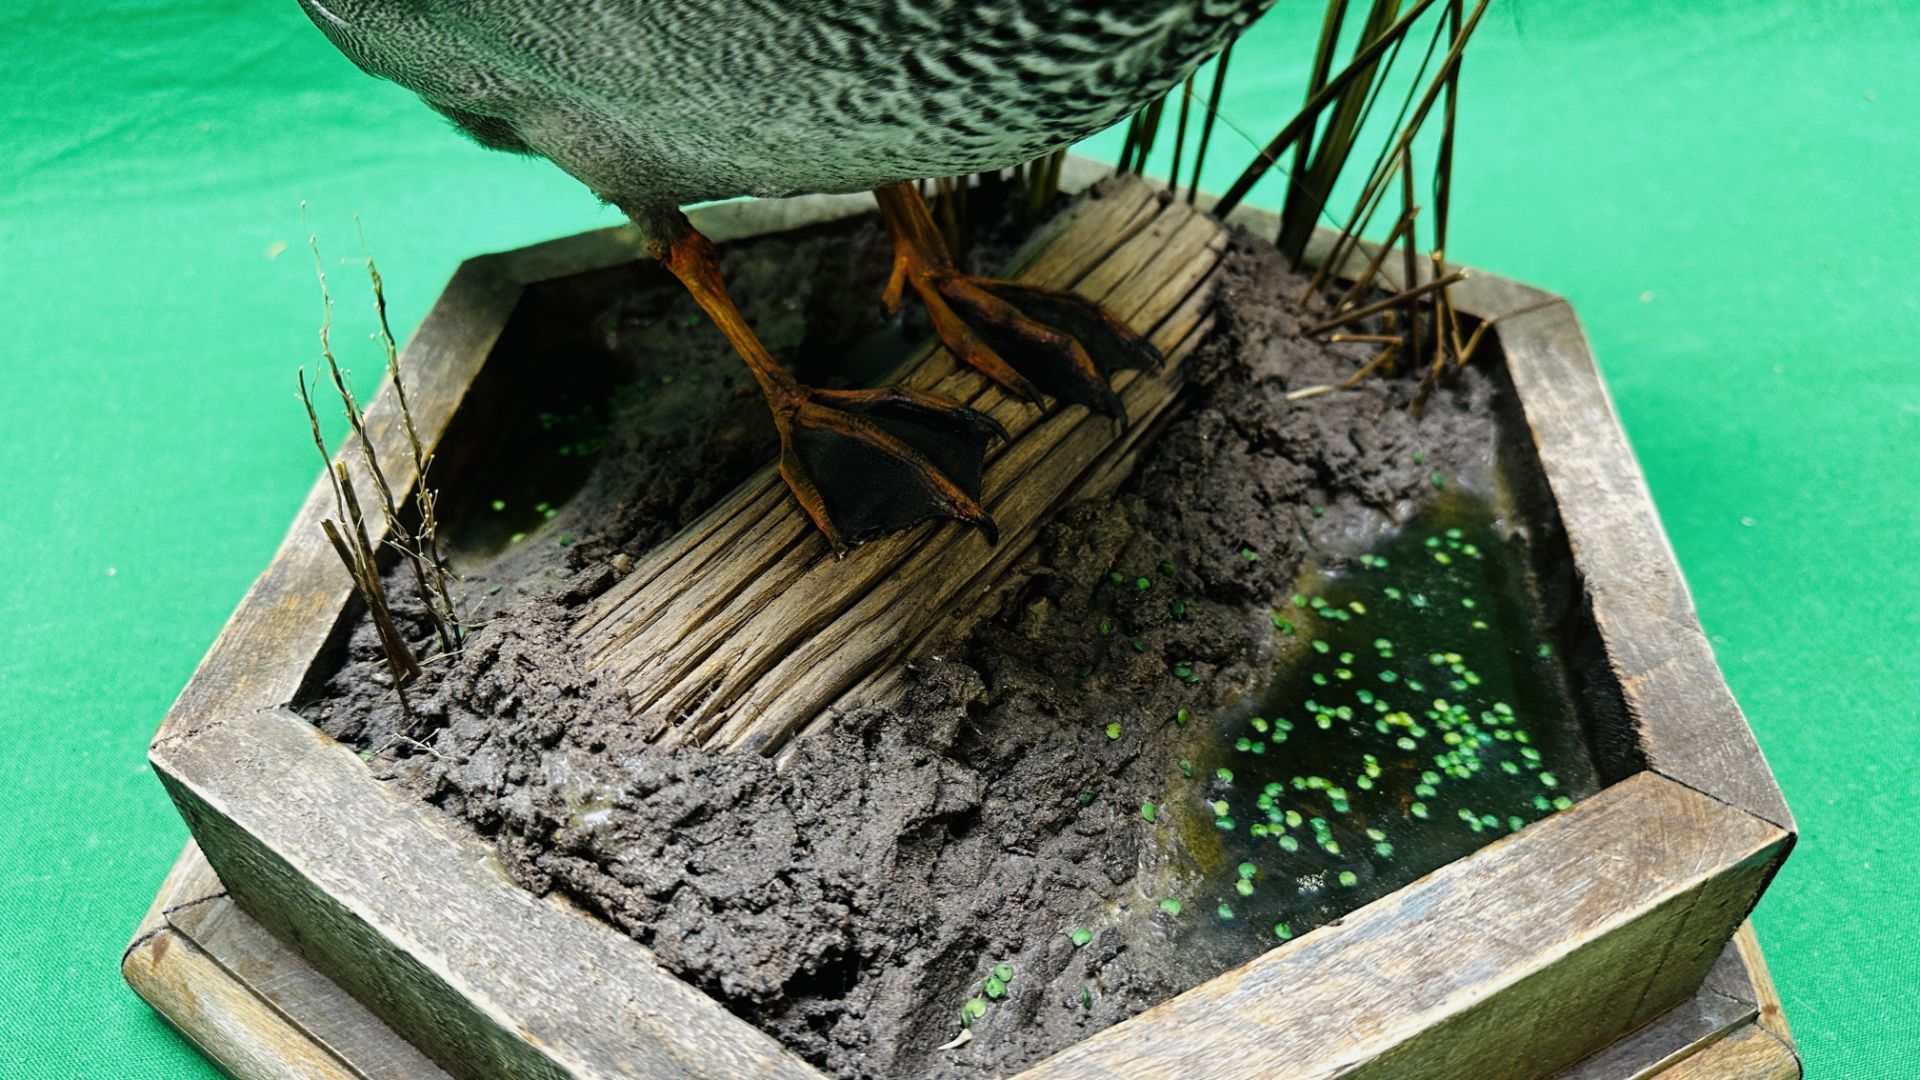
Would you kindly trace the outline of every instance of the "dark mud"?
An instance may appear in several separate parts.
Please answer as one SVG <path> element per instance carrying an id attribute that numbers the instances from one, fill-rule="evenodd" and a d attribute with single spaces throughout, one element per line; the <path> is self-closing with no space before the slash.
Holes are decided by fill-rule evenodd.
<path id="1" fill-rule="evenodd" d="M 1182 963 L 1175 926 L 1212 913 L 1213 902 L 1192 895 L 1183 914 L 1160 906 L 1180 885 L 1185 834 L 1144 821 L 1142 803 L 1163 799 L 1201 724 L 1182 725 L 1259 699 L 1289 641 L 1272 619 L 1306 573 L 1340 573 L 1393 523 L 1409 521 L 1443 488 L 1496 493 L 1493 381 L 1473 370 L 1442 390 L 1419 421 L 1409 414 L 1410 381 L 1382 380 L 1289 405 L 1287 391 L 1342 380 L 1367 358 L 1366 347 L 1305 341 L 1291 300 L 1301 288 L 1266 243 L 1242 237 L 1230 249 L 1216 336 L 1193 357 L 1191 399 L 1116 496 L 1072 508 L 1044 532 L 1003 608 L 940 656 L 914 662 L 904 704 L 840 715 L 823 737 L 804 741 L 780 773 L 766 759 L 647 747 L 617 691 L 584 670 L 566 635 L 576 607 L 771 456 L 758 398 L 725 345 L 669 281 L 603 282 L 604 305 L 573 299 L 571 349 L 626 364 L 612 410 L 581 449 L 597 459 L 570 501 L 552 500 L 502 554 L 468 551 L 468 604 L 476 627 L 460 657 L 431 663 L 402 720 L 367 628 L 357 630 L 341 670 L 311 692 L 303 711 L 331 734 L 365 748 L 376 770 L 491 837 L 513 874 L 533 891 L 560 891 L 651 947 L 664 965 L 830 1072 L 846 1077 L 975 1076 L 1012 1072 L 1272 946 L 1263 928 L 1203 950 L 1205 964 Z M 872 310 L 886 264 L 877 226 L 846 234 L 730 246 L 728 273 L 750 319 L 787 360 L 889 335 Z M 493 492 L 467 492 L 467 521 L 485 523 Z M 944 1052 L 973 999 L 970 1042 Z M 832 281 L 834 288 L 792 295 L 791 280 Z"/>

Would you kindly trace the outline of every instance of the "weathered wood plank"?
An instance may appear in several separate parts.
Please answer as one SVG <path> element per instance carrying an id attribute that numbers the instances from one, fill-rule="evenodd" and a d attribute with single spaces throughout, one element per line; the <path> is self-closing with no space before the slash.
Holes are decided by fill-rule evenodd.
<path id="1" fill-rule="evenodd" d="M 989 568 L 1003 566 L 1032 539 L 1034 526 L 1067 497 L 1094 462 L 1129 445 L 1110 422 L 1075 406 L 1047 416 L 1003 395 L 939 348 L 912 361 L 901 382 L 969 402 L 1005 425 L 1015 439 L 989 456 L 982 499 L 1002 529 L 1000 548 L 990 548 L 975 531 L 948 524 L 866 544 L 844 560 L 829 560 L 827 550 L 770 472 L 689 528 L 582 618 L 579 632 L 592 650 L 594 667 L 619 679 L 636 711 L 665 739 L 774 751 L 794 732 L 920 637 L 953 598 Z M 1017 275 L 1100 300 L 1172 355 L 1162 372 L 1120 374 L 1113 383 L 1133 422 L 1146 426 L 1173 398 L 1187 341 L 1204 313 L 1204 284 L 1226 242 L 1221 225 L 1181 204 L 1154 200 L 1136 180 L 1076 205 Z"/>
<path id="2" fill-rule="evenodd" d="M 1651 773 L 1643 773 L 1448 866 L 1369 906 L 1052 1057 L 1024 1075 L 1025 1080 L 1106 1077 L 1339 1077 L 1527 1078 L 1561 1067 L 1656 1016 L 1693 992 L 1784 849 L 1787 833 L 1765 821 Z M 1703 930 L 1704 910 L 1726 918 L 1717 936 Z"/>
<path id="3" fill-rule="evenodd" d="M 1588 606 L 1604 640 L 1607 662 L 1629 709 L 1637 753 L 1656 771 L 1794 831 L 1793 818 L 1742 713 L 1726 687 L 1646 485 L 1573 308 L 1563 300 L 1498 322 L 1495 333 L 1579 568 Z M 1449 291 L 1462 315 L 1491 320 L 1559 297 L 1543 290 L 1492 275 L 1473 274 Z M 1309 247 L 1309 259 L 1325 256 L 1331 239 L 1323 230 Z M 1374 249 L 1364 244 L 1349 255 L 1348 267 L 1362 267 Z M 1236 220 L 1265 222 L 1265 212 L 1236 213 Z M 1419 281 L 1432 280 L 1431 264 L 1422 260 Z"/>
<path id="4" fill-rule="evenodd" d="M 239 906 L 324 969 L 337 983 L 409 1036 L 448 1073 L 469 1078 L 642 1076 L 665 1078 L 771 1077 L 818 1080 L 819 1074 L 762 1033 L 658 968 L 645 948 L 583 912 L 532 896 L 499 870 L 485 840 L 452 831 L 437 811 L 378 781 L 352 751 L 328 740 L 298 715 L 278 709 L 245 714 L 204 730 L 177 751 L 168 789 Z M 272 814 L 249 814 L 244 830 L 234 822 L 235 804 L 273 805 Z M 217 775 L 218 786 L 187 778 Z"/>
<path id="5" fill-rule="evenodd" d="M 331 489 L 323 475 L 312 488 L 265 572 L 256 580 L 169 711 L 157 739 L 192 730 L 197 723 L 229 713 L 276 706 L 290 699 L 347 606 L 353 588 L 332 550 L 318 539 L 320 519 L 334 515 Z M 645 256 L 634 231 L 623 227 L 599 230 L 463 262 L 403 350 L 401 362 L 416 423 L 430 454 L 468 393 L 527 283 L 623 264 Z M 862 194 L 729 203 L 697 209 L 689 216 L 718 242 L 819 224 L 872 210 L 872 197 Z M 384 385 L 367 409 L 367 425 L 383 468 L 397 493 L 415 484 L 396 400 Z M 359 491 L 372 492 L 355 437 L 350 437 L 334 456 L 348 465 Z M 366 523 L 373 543 L 379 546 L 386 531 L 377 514 Z"/>
<path id="6" fill-rule="evenodd" d="M 285 1080 L 316 1075 L 364 1080 L 445 1080 L 446 1074 L 300 956 L 236 908 L 197 846 L 190 841 L 159 891 L 148 920 L 123 959 L 123 974 L 133 988 L 202 1050 L 240 1080 Z"/>
<path id="7" fill-rule="evenodd" d="M 136 943 L 123 959 L 122 972 L 127 981 L 203 1054 L 243 1080 L 365 1080 L 363 1075 L 294 1028 L 246 985 L 231 977 L 184 935 L 164 927 Z"/>
<path id="8" fill-rule="evenodd" d="M 1078 480 L 1104 458 L 1125 449 L 1125 438 L 1104 419 L 1069 412 L 1043 420 L 1003 456 L 986 478 L 985 501 L 1004 531 L 999 548 L 989 546 L 977 532 L 950 529 L 916 559 L 895 567 L 820 632 L 785 649 L 778 662 L 746 690 L 715 742 L 731 748 L 775 752 L 789 733 L 818 716 L 860 682 L 882 674 L 968 590 L 986 588 L 1032 539 L 1053 508 L 1080 497 Z M 1130 298 L 1123 287 L 1108 295 L 1116 312 L 1145 328 L 1161 323 L 1149 336 L 1168 353 L 1167 366 L 1159 373 L 1124 373 L 1113 382 L 1127 413 L 1143 426 L 1171 403 L 1186 354 L 1173 348 L 1190 333 L 1202 310 L 1195 304 L 1184 323 L 1160 322 L 1172 312 L 1153 305 L 1158 293 L 1130 312 Z M 1164 279 L 1184 295 L 1199 286 L 1190 270 L 1163 279 L 1151 263 L 1133 278 L 1146 292 Z M 1175 236 L 1200 240 L 1200 250 L 1216 255 L 1224 245 L 1224 233 L 1183 228 Z M 1182 267 L 1209 262 L 1178 243 L 1165 250 L 1182 251 Z"/>
<path id="9" fill-rule="evenodd" d="M 1011 583 L 1009 574 L 1038 537 L 1038 530 L 1026 530 L 1020 544 L 1005 542 L 993 549 L 986 565 L 968 581 L 951 590 L 950 602 L 931 619 L 915 619 L 912 626 L 893 626 L 894 644 L 875 669 L 840 694 L 802 730 L 801 738 L 830 724 L 833 714 L 862 704 L 893 701 L 902 690 L 900 661 L 908 657 L 938 652 L 938 644 L 953 642 L 999 605 L 997 598 Z M 1131 473 L 1141 448 L 1155 436 L 1174 410 L 1162 407 L 1152 423 L 1132 424 L 1120 439 L 1096 460 L 1057 505 L 1087 500 L 1108 494 Z M 1213 322 L 1206 312 L 1208 289 L 1200 288 L 1162 325 L 1172 328 L 1190 326 L 1180 342 L 1165 351 L 1171 363 L 1179 364 L 1203 341 Z M 1153 393 L 1163 390 L 1174 400 L 1185 382 L 1185 367 L 1178 367 L 1161 383 L 1135 384 L 1129 388 Z M 752 730 L 743 731 L 743 741 L 753 739 Z"/>
<path id="10" fill-rule="evenodd" d="M 1181 1066 L 1221 1056 L 1236 1068 L 1277 1059 L 1273 1034 L 1356 1075 L 1519 1076 L 1481 1058 L 1525 1044 L 1532 1066 L 1635 1024 L 1658 1026 L 1664 1009 L 1690 992 L 1790 841 L 1790 820 L 1710 660 L 1633 465 L 1572 317 L 1556 307 L 1504 323 L 1501 337 L 1558 502 L 1586 507 L 1567 522 L 1608 651 L 1653 766 L 1681 783 L 1644 773 L 1252 964 L 1054 1058 L 1046 1075 L 1207 1075 Z M 347 578 L 314 534 L 331 501 L 322 484 L 177 704 L 153 749 L 153 762 L 244 909 L 341 980 L 341 985 L 464 1077 L 818 1075 L 659 969 L 638 945 L 579 913 L 527 896 L 492 868 L 484 846 L 371 779 L 357 760 L 289 714 L 261 709 L 287 700 L 347 607 Z M 632 238 L 616 230 L 468 263 L 406 351 L 417 413 L 429 442 L 445 429 L 524 283 L 627 260 Z M 1159 270 L 1119 273 L 1112 253 L 1123 246 L 1149 258 L 1199 234 L 1193 222 L 1129 185 L 1072 213 L 1102 215 L 1098 233 L 1030 253 L 1029 267 L 1098 285 L 1155 315 L 1175 357 L 1202 331 L 1196 289 L 1148 288 L 1153 275 L 1189 266 L 1169 255 Z M 673 573 L 708 590 L 699 603 L 723 610 L 764 588 L 765 565 L 807 573 L 805 522 L 773 520 L 788 500 L 769 469 L 702 524 L 705 532 L 622 583 L 626 600 Z M 997 497 L 1024 490 L 1020 478 L 1082 438 L 1102 440 L 1102 457 L 1079 457 L 1078 494 L 1117 482 L 1148 423 L 1117 441 L 1105 423 L 1054 415 L 994 460 Z M 149 982 L 174 970 L 155 943 L 188 941 L 187 924 L 243 953 L 239 918 L 224 928 L 210 912 L 169 922 L 129 952 L 130 971 L 150 962 Z M 808 221 L 732 203 L 695 216 L 716 238 Z M 1458 288 L 1466 311 L 1496 315 L 1547 294 L 1479 276 Z M 913 375 L 994 409 L 1021 412 L 936 352 Z M 867 692 L 852 666 L 809 688 L 811 673 L 788 671 L 792 686 L 823 700 Z M 970 581 L 931 583 L 974 596 L 1018 553 L 977 551 Z M 374 403 L 375 440 L 401 462 L 388 394 Z M 1559 398 L 1519 374 L 1544 354 L 1538 378 L 1591 384 Z M 638 634 L 660 632 L 666 608 L 626 609 Z M 741 568 L 722 535 L 772 554 L 766 564 Z M 939 627 L 894 627 L 893 648 L 909 648 Z M 900 558 L 946 536 L 950 528 L 921 530 Z M 1579 474 L 1584 453 L 1612 455 L 1599 472 Z M 864 199 L 841 199 L 822 213 L 863 210 Z M 1630 553 L 1613 560 L 1586 557 L 1597 544 Z M 1127 375 L 1122 394 L 1139 394 L 1154 381 Z M 1665 568 L 1648 589 L 1633 582 L 1651 564 Z M 1620 810 L 1666 799 L 1672 814 Z M 1337 977 L 1316 992 L 1315 962 Z M 701 660 L 718 655 L 725 638 L 701 646 Z M 216 961 L 196 978 L 234 975 Z M 1608 515 L 1636 518 L 1623 533 Z"/>
<path id="11" fill-rule="evenodd" d="M 1802 1076 L 1801 1063 L 1792 1049 L 1778 1037 L 1764 1027 L 1755 1024 L 1746 1026 L 1685 1058 L 1658 1075 L 1663 1080 L 1797 1080 Z"/>
<path id="12" fill-rule="evenodd" d="M 297 1046 L 290 1053 L 283 1044 L 304 1041 L 338 1056 L 355 1080 L 387 1076 L 434 1080 L 445 1075 L 342 990 L 319 973 L 297 979 L 299 994 L 288 994 L 283 973 L 309 967 L 301 956 L 229 905 L 230 923 L 251 928 L 227 937 L 227 945 L 188 938 L 216 962 L 214 971 L 180 958 L 187 953 L 155 947 L 150 929 L 178 936 L 181 927 L 168 923 L 163 912 L 222 896 L 225 890 L 191 841 L 160 889 L 149 917 L 129 953 L 128 979 L 146 1000 L 231 1075 L 243 1080 L 294 1080 L 299 1062 L 313 1060 Z M 1716 981 L 1772 987 L 1748 923 L 1729 946 L 1708 985 L 1680 1006 L 1557 1076 L 1555 1080 L 1657 1080 L 1710 1043 L 1755 1022 L 1756 1009 L 1711 988 Z M 1702 1069 L 1724 1059 L 1732 1069 L 1745 1066 L 1737 1057 L 1715 1057 L 1688 1064 L 1689 1080 L 1752 1080 L 1749 1072 Z M 230 995 L 217 985 L 229 980 L 273 1007 L 267 1012 L 227 1005 Z"/>
<path id="13" fill-rule="evenodd" d="M 1649 1080 L 1693 1054 L 1703 1046 L 1755 1021 L 1752 1006 L 1703 989 L 1676 1007 L 1557 1075 L 1554 1080 Z"/>
<path id="14" fill-rule="evenodd" d="M 169 925 L 220 966 L 223 973 L 247 986 L 280 1017 L 298 1017 L 298 1036 L 319 1046 L 339 1060 L 351 1063 L 357 1076 L 370 1080 L 433 1080 L 446 1075 L 411 1044 L 397 1036 L 360 1003 L 340 993 L 334 983 L 244 913 L 225 894 L 200 903 L 180 906 L 169 913 Z"/>
<path id="15" fill-rule="evenodd" d="M 602 654 L 624 653 L 624 661 L 608 665 L 616 673 L 631 677 L 634 666 L 645 659 L 632 642 L 662 623 L 671 625 L 724 602 L 747 584 L 751 574 L 725 573 L 733 551 L 746 542 L 767 547 L 771 529 L 779 528 L 778 540 L 791 545 L 808 535 L 805 522 L 791 514 L 775 515 L 791 499 L 770 464 L 683 532 L 639 559 L 633 571 L 582 615 L 577 631 Z M 1153 205 L 1144 189 L 1129 186 L 1108 199 L 1090 200 L 1067 210 L 1037 245 L 1029 245 L 1014 266 L 1041 267 L 1051 281 L 1062 261 L 1075 265 L 1111 250 L 1135 219 Z M 909 384 L 927 391 L 958 371 L 958 364 L 943 350 L 927 349 L 907 363 Z M 670 572 L 699 593 L 661 604 L 654 584 Z M 970 388 L 969 402 L 984 391 L 977 384 Z M 1063 252 L 1039 262 L 1044 252 Z"/>
<path id="16" fill-rule="evenodd" d="M 1635 721 L 1641 751 L 1651 768 L 1793 831 L 1793 821 L 1741 711 L 1725 686 L 1637 463 L 1630 450 L 1575 314 L 1562 302 L 1499 324 L 1498 334 L 1509 357 L 1508 367 L 1587 589 L 1587 601 L 1604 640 L 1609 661 Z M 1475 314 L 1496 316 L 1548 295 L 1495 277 L 1471 278 L 1463 292 Z"/>
<path id="17" fill-rule="evenodd" d="M 1792 1049 L 1793 1042 L 1782 1004 L 1751 922 L 1742 925 L 1723 956 L 1709 975 L 1705 987 L 1751 1005 L 1756 1011 L 1758 1022 Z"/>
<path id="18" fill-rule="evenodd" d="M 1792 1041 L 1751 922 L 1743 923 L 1714 965 L 1702 987 L 1692 998 L 1569 1069 L 1555 1080 L 1649 1080 L 1665 1076 L 1712 1043 L 1756 1025 L 1769 1031 L 1791 1052 Z M 1749 1074 L 1714 1070 L 1693 1075 L 1742 1080 Z M 1701 1068 L 1696 1062 L 1687 1069 Z"/>

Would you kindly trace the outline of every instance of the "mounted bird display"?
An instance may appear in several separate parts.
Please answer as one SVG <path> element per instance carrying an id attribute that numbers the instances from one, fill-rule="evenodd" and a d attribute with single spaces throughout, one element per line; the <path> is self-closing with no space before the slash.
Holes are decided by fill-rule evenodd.
<path id="1" fill-rule="evenodd" d="M 529 0 L 300 0 L 311 20 L 361 69 L 412 90 L 484 146 L 548 158 L 628 216 L 655 257 L 678 277 L 747 363 L 767 400 L 781 443 L 780 472 L 835 550 L 936 517 L 969 521 L 994 536 L 993 520 L 979 503 L 985 451 L 1005 431 L 991 419 L 950 399 L 897 387 L 849 391 L 805 386 L 772 358 L 727 295 L 714 245 L 680 212 L 687 204 L 734 197 L 874 191 L 894 246 L 892 273 L 881 300 L 892 312 L 911 288 L 948 349 L 1011 394 L 1041 406 L 1044 394 L 1125 420 L 1107 380 L 1113 370 L 1157 364 L 1154 348 L 1095 304 L 1066 292 L 969 275 L 956 267 L 914 182 L 1012 167 L 1101 130 L 1158 97 L 1226 44 L 1273 0 L 609 0 L 560 4 Z"/>

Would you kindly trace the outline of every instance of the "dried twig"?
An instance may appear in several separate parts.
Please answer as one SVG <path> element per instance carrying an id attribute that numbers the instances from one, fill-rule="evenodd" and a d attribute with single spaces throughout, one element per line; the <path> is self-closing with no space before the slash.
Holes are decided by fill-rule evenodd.
<path id="1" fill-rule="evenodd" d="M 436 493 L 427 484 L 432 461 L 419 435 L 402 376 L 399 351 L 388 317 L 383 281 L 362 230 L 360 237 L 373 295 L 379 336 L 410 451 L 415 480 L 413 490 L 416 523 L 409 544 L 395 544 L 411 551 L 416 561 L 424 561 L 432 579 L 431 593 L 423 576 L 420 581 L 422 602 L 433 617 L 443 645 L 451 652 L 463 637 L 451 589 L 451 572 L 439 548 Z"/>
<path id="2" fill-rule="evenodd" d="M 1417 250 L 1417 223 L 1414 215 L 1406 215 L 1407 227 L 1403 240 L 1404 266 L 1403 288 L 1409 289 L 1405 310 L 1406 326 L 1406 350 L 1408 355 L 1417 358 L 1421 352 L 1421 330 L 1419 297 L 1409 293 L 1417 277 L 1418 257 Z M 1414 207 L 1414 169 L 1411 145 L 1403 149 L 1401 157 L 1402 194 L 1403 206 Z"/>
<path id="3" fill-rule="evenodd" d="M 1472 12 L 1456 32 L 1439 72 L 1431 83 L 1407 122 L 1400 129 L 1389 150 L 1381 159 L 1386 162 L 1398 160 L 1405 154 L 1458 63 L 1467 44 L 1490 0 L 1479 0 Z M 1390 168 L 1377 169 L 1364 188 L 1357 205 L 1364 206 L 1378 197 L 1394 171 Z M 1361 217 L 1357 209 L 1354 221 L 1350 221 L 1346 236 L 1357 236 L 1361 226 L 1354 223 Z"/>
<path id="4" fill-rule="evenodd" d="M 1459 354 L 1459 365 L 1463 366 L 1469 361 L 1487 332 L 1500 322 L 1566 302 L 1564 298 L 1555 296 L 1543 299 L 1490 317 L 1480 322 L 1469 337 Z"/>
<path id="5" fill-rule="evenodd" d="M 372 437 L 366 426 L 364 410 L 360 407 L 330 346 L 330 333 L 333 304 L 326 282 L 326 275 L 316 236 L 310 233 L 308 239 L 323 300 L 323 321 L 320 333 L 322 356 L 333 387 L 338 395 L 358 443 L 362 460 L 379 496 L 388 544 L 398 551 L 411 570 L 419 595 L 426 601 L 431 620 L 444 648 L 450 650 L 456 647 L 456 640 L 445 620 L 440 617 L 428 583 L 428 575 L 420 552 L 411 541 L 411 532 L 404 526 L 392 491 L 378 458 Z"/>
<path id="6" fill-rule="evenodd" d="M 1305 330 L 1306 336 L 1315 336 L 1365 317 L 1402 305 L 1407 301 L 1465 279 L 1469 274 L 1464 270 L 1457 270 L 1439 279 L 1434 280 L 1360 308 L 1338 314 Z"/>
<path id="7" fill-rule="evenodd" d="M 1409 207 L 1397 223 L 1384 242 L 1377 246 L 1367 265 L 1348 288 L 1332 306 L 1332 310 L 1341 311 L 1352 305 L 1371 284 L 1383 268 L 1385 259 L 1394 249 L 1395 243 L 1409 227 L 1419 207 Z M 1304 296 L 1300 303 L 1306 304 Z"/>
<path id="8" fill-rule="evenodd" d="M 1421 58 L 1419 67 L 1390 129 L 1392 133 L 1383 145 L 1368 172 L 1361 196 L 1337 236 L 1331 252 L 1316 271 L 1306 295 L 1314 295 L 1326 283 L 1331 272 L 1343 265 L 1350 251 L 1368 229 L 1375 214 L 1383 203 L 1389 186 L 1381 181 L 1391 177 L 1399 161 L 1399 136 L 1410 130 L 1416 130 L 1424 120 L 1424 115 L 1409 125 L 1408 118 L 1416 94 L 1432 63 L 1433 56 L 1446 28 L 1445 20 L 1436 20 L 1434 31 Z M 1390 65 L 1398 56 L 1398 44 L 1388 59 Z M 1412 200 L 1403 200 L 1403 208 Z"/>
<path id="9" fill-rule="evenodd" d="M 313 441 L 327 466 L 326 471 L 335 500 L 336 514 L 341 522 L 351 522 L 355 527 L 345 535 L 334 519 L 322 519 L 321 529 L 340 558 L 368 610 L 390 670 L 403 715 L 411 715 L 404 689 L 419 675 L 419 665 L 393 621 L 375 553 L 367 539 L 350 473 L 344 462 L 333 463 L 324 442 L 303 369 L 298 374 L 299 395 L 309 419 Z"/>
<path id="10" fill-rule="evenodd" d="M 1369 375 L 1380 369 L 1390 367 L 1401 347 L 1400 341 L 1396 338 L 1393 343 L 1380 350 L 1375 356 L 1341 383 L 1340 389 L 1350 389 L 1356 387 Z"/>
<path id="11" fill-rule="evenodd" d="M 462 636 L 451 591 L 451 574 L 439 548 L 435 493 L 425 483 L 433 460 L 420 436 L 406 393 L 399 352 L 388 317 L 383 282 L 370 253 L 366 257 L 381 342 L 413 467 L 412 520 L 404 516 L 378 455 L 366 417 L 330 344 L 333 305 L 316 236 L 308 234 L 324 311 L 318 338 L 326 374 L 345 412 L 366 475 L 377 491 L 382 540 L 410 567 L 420 601 L 446 656 L 458 651 Z M 336 516 L 320 523 L 328 542 L 341 559 L 368 610 L 390 670 L 403 715 L 412 717 L 405 689 L 421 674 L 421 664 L 394 620 L 376 547 L 348 462 L 333 460 L 322 433 L 304 369 L 299 371 L 298 392 L 308 417 L 311 439 L 324 460 Z"/>
<path id="12" fill-rule="evenodd" d="M 1188 127 L 1195 75 L 1190 73 L 1181 92 L 1180 109 L 1171 164 L 1168 173 L 1168 191 L 1171 197 L 1177 198 L 1179 185 L 1180 167 Z"/>
<path id="13" fill-rule="evenodd" d="M 1060 150 L 1031 162 L 1025 193 L 1025 219 L 1029 226 L 1037 224 L 1045 215 L 1057 197 L 1060 178 L 1066 151 Z"/>

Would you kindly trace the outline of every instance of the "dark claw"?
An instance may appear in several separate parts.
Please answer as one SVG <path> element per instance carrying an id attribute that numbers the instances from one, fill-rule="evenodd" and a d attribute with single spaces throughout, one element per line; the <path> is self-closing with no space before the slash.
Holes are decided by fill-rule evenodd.
<path id="1" fill-rule="evenodd" d="M 1069 334 L 1081 343 L 1104 377 L 1124 369 L 1157 370 L 1164 361 L 1159 350 L 1096 303 L 1074 293 L 1015 282 L 983 279 L 977 282 L 983 289 L 1010 303 L 1031 319 Z"/>
<path id="2" fill-rule="evenodd" d="M 996 358 L 1045 394 L 1124 420 L 1124 409 L 1092 355 L 1063 329 L 1031 316 L 1010 300 L 989 290 L 987 280 L 956 275 L 938 283 L 940 295 L 975 336 L 990 349 Z"/>
<path id="3" fill-rule="evenodd" d="M 1124 420 L 1124 407 L 1103 375 L 1087 375 L 1057 348 L 1047 342 L 1033 339 L 1008 328 L 984 322 L 971 324 L 976 333 L 992 347 L 1006 362 L 1043 392 L 1065 402 L 1083 405 L 1098 413 Z"/>
<path id="4" fill-rule="evenodd" d="M 817 495 L 817 507 L 802 493 L 802 502 L 839 549 L 905 529 L 929 519 L 960 519 L 980 526 L 990 543 L 997 542 L 997 526 L 979 505 L 985 451 L 993 437 L 1008 438 L 1004 428 L 991 418 L 947 400 L 896 388 L 867 391 L 811 391 L 807 403 L 791 417 L 783 469 L 801 473 L 788 479 L 798 494 L 810 486 Z"/>
<path id="5" fill-rule="evenodd" d="M 1035 390 L 1116 418 L 1125 427 L 1125 408 L 1109 384 L 1112 373 L 1123 368 L 1155 368 L 1161 360 L 1157 350 L 1095 303 L 1066 292 L 1026 284 L 971 277 L 958 271 L 923 200 L 910 184 L 891 184 L 874 190 L 895 245 L 894 270 L 885 295 L 891 302 L 909 285 L 921 296 L 933 318 L 935 329 L 952 352 L 1015 397 L 1033 397 Z"/>

